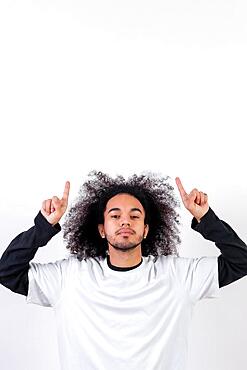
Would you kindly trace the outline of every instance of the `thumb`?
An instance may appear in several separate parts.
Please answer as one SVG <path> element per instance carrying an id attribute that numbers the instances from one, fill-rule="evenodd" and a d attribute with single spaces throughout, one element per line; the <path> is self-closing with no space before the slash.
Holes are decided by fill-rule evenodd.
<path id="1" fill-rule="evenodd" d="M 200 203 L 201 198 L 200 197 L 200 193 L 197 189 L 193 189 L 191 198 L 191 202 L 196 204 L 199 205 Z"/>
<path id="2" fill-rule="evenodd" d="M 188 208 L 191 208 L 194 204 L 196 200 L 197 196 L 197 192 L 194 188 L 190 193 L 188 199 Z"/>
<path id="3" fill-rule="evenodd" d="M 56 209 L 60 207 L 60 201 L 58 197 L 57 196 L 53 196 L 52 199 L 52 206 Z"/>
<path id="4" fill-rule="evenodd" d="M 197 192 L 195 189 L 191 191 L 191 199 L 193 199 L 193 202 L 196 198 L 197 196 Z"/>

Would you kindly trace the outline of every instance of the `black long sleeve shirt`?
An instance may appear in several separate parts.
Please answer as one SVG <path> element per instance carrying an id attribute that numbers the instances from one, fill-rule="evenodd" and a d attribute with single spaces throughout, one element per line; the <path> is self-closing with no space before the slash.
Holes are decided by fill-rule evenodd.
<path id="1" fill-rule="evenodd" d="M 27 296 L 29 284 L 28 279 L 29 262 L 33 259 L 39 247 L 45 246 L 53 236 L 57 234 L 62 229 L 59 223 L 53 226 L 46 220 L 40 211 L 34 219 L 34 226 L 16 236 L 9 245 L 2 255 L 0 262 L 0 283 L 14 292 Z M 202 217 L 199 224 L 194 217 L 191 224 L 192 229 L 200 233 L 204 238 L 213 242 L 222 251 L 218 258 L 218 265 L 219 287 L 227 285 L 247 275 L 247 246 L 238 236 L 232 228 L 228 224 L 217 217 L 210 207 L 208 212 Z M 109 267 L 119 270 L 129 270 L 139 265 L 129 268 L 121 268 L 111 265 L 108 257 L 108 263 Z"/>

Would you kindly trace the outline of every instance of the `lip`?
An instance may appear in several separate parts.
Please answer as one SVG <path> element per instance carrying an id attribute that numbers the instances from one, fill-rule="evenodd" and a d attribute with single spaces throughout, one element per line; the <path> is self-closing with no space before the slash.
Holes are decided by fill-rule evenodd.
<path id="1" fill-rule="evenodd" d="M 132 231 L 128 229 L 123 230 L 125 229 L 122 230 L 117 233 L 120 234 L 133 234 L 133 231 Z"/>

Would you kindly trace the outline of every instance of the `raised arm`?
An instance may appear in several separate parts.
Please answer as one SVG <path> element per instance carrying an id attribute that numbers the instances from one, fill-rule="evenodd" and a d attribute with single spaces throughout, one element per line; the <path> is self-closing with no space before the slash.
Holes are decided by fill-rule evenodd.
<path id="1" fill-rule="evenodd" d="M 206 239 L 214 242 L 216 246 L 220 249 L 221 253 L 218 257 L 218 273 L 219 287 L 222 287 L 231 283 L 247 275 L 247 246 L 239 237 L 235 231 L 224 221 L 220 220 L 209 206 L 208 203 L 208 198 L 206 194 L 195 189 L 189 194 L 187 194 L 183 187 L 179 178 L 176 178 L 176 182 L 183 202 L 185 206 L 193 216 L 191 227 L 202 235 Z"/>
<path id="2" fill-rule="evenodd" d="M 235 231 L 224 221 L 219 219 L 210 207 L 208 211 L 201 219 L 199 224 L 194 217 L 191 224 L 191 228 L 198 232 L 206 239 L 214 242 L 216 246 L 220 249 L 221 253 L 218 257 L 219 288 L 225 286 L 247 275 L 247 246 L 239 237 Z"/>
<path id="3" fill-rule="evenodd" d="M 41 209 L 34 220 L 34 226 L 16 236 L 9 245 L 2 255 L 0 262 L 0 283 L 9 289 L 16 293 L 27 295 L 28 291 L 28 277 L 29 263 L 34 257 L 39 247 L 45 246 L 51 238 L 61 230 L 61 227 L 58 222 L 65 212 L 67 207 L 70 183 L 66 181 L 63 197 L 60 199 L 56 197 L 43 201 Z"/>

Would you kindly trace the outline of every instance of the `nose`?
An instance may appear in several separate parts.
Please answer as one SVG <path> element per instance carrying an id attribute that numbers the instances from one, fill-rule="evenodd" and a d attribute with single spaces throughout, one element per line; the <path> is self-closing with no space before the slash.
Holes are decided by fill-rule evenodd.
<path id="1" fill-rule="evenodd" d="M 123 226 L 127 226 L 127 224 L 130 228 L 130 222 L 128 221 L 122 221 L 121 224 L 122 228 Z"/>
<path id="2" fill-rule="evenodd" d="M 127 227 L 127 224 L 130 228 L 130 222 L 129 217 L 125 216 L 127 217 L 122 217 L 122 220 L 121 218 L 120 223 L 122 227 L 126 225 Z"/>

